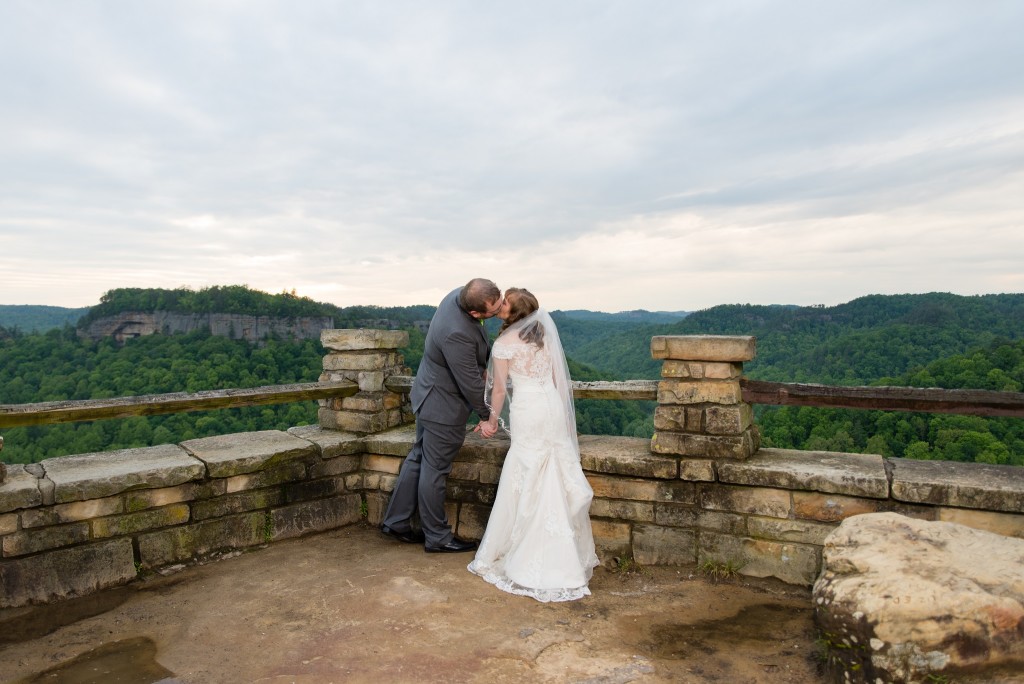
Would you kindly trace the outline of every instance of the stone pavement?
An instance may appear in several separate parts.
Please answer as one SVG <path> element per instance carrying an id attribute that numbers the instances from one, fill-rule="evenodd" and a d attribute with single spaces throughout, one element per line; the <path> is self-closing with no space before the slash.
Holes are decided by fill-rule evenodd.
<path id="1" fill-rule="evenodd" d="M 505 594 L 464 570 L 473 554 L 433 554 L 386 539 L 368 525 L 355 526 L 290 541 L 58 605 L 0 611 L 0 682 L 275 682 L 579 682 L 609 684 L 632 682 L 808 683 L 824 681 L 817 671 L 809 589 L 745 577 L 713 584 L 696 575 L 692 568 L 647 568 L 635 573 L 598 568 L 591 584 L 593 595 L 575 603 L 545 604 Z"/>

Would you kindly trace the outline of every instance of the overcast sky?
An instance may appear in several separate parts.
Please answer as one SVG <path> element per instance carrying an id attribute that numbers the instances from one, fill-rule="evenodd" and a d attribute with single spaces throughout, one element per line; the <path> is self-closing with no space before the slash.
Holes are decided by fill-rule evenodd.
<path id="1" fill-rule="evenodd" d="M 1017 0 L 695 1 L 664 0 L 501 2 L 290 0 L 1 0 L 0 19 L 0 303 L 90 306 L 111 288 L 245 285 L 272 293 L 287 291 L 343 306 L 435 304 L 445 292 L 477 275 L 533 290 L 548 309 L 695 310 L 725 303 L 838 304 L 867 294 L 1024 292 L 1024 3 Z"/>

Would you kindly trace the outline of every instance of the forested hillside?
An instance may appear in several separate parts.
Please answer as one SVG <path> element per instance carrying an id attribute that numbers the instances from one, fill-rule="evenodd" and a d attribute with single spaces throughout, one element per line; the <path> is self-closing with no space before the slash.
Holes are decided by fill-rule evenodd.
<path id="1" fill-rule="evenodd" d="M 671 324 L 651 324 L 643 317 L 593 317 L 574 312 L 554 312 L 575 380 L 657 379 L 661 365 L 650 358 L 650 337 L 668 334 L 737 334 L 757 337 L 757 358 L 745 366 L 747 377 L 779 381 L 857 385 L 882 384 L 1023 391 L 1024 294 L 961 297 L 947 294 L 869 296 L 835 307 L 725 305 L 698 312 Z M 38 334 L 0 329 L 0 403 L 9 404 L 202 390 L 316 381 L 324 352 L 316 341 L 295 342 L 269 339 L 258 345 L 200 334 L 142 337 L 119 347 L 112 340 L 81 341 L 70 326 Z M 1024 421 L 920 414 L 756 407 L 765 445 L 879 453 L 888 455 L 1021 464 Z M 7 462 L 28 462 L 58 455 L 161 443 L 228 432 L 287 427 L 316 421 L 316 404 L 308 402 L 280 406 L 4 430 L 5 448 L 0 456 Z M 434 307 L 334 307 L 285 294 L 271 295 L 233 286 L 200 291 L 123 289 L 105 295 L 105 313 L 163 306 L 207 310 L 216 303 L 238 313 L 265 313 L 277 306 L 275 315 L 333 315 L 336 327 L 366 327 L 366 321 L 386 320 L 410 333 L 410 346 L 401 352 L 414 373 L 422 354 L 421 322 L 430 318 Z M 577 401 L 580 433 L 649 436 L 653 433 L 652 402 Z M 494 335 L 498 322 L 491 320 L 486 329 Z"/>
<path id="2" fill-rule="evenodd" d="M 362 306 L 341 307 L 286 292 L 274 295 L 249 288 L 243 285 L 226 286 L 214 286 L 197 290 L 182 288 L 173 290 L 156 288 L 117 288 L 104 294 L 99 305 L 92 307 L 79 323 L 82 328 L 95 320 L 127 312 L 170 311 L 188 313 L 212 313 L 280 317 L 329 316 L 334 318 L 335 328 L 360 327 L 368 321 L 390 321 L 396 328 L 429 320 L 435 307 L 428 306 L 392 307 Z"/>
<path id="3" fill-rule="evenodd" d="M 25 332 L 39 332 L 62 327 L 66 324 L 75 325 L 79 319 L 89 311 L 89 307 L 81 308 L 71 308 L 37 305 L 0 305 L 0 328 Z"/>

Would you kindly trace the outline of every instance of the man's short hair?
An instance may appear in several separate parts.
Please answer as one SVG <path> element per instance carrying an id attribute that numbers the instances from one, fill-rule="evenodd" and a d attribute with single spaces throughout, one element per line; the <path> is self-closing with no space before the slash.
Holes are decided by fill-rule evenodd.
<path id="1" fill-rule="evenodd" d="M 481 278 L 474 278 L 465 285 L 460 295 L 460 305 L 466 312 L 475 311 L 481 313 L 487 313 L 488 305 L 501 298 L 501 291 L 495 283 L 487 279 Z"/>

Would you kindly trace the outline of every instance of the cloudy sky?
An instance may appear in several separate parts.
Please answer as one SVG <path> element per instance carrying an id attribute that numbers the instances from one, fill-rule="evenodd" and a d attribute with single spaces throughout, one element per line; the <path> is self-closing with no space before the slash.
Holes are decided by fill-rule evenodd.
<path id="1" fill-rule="evenodd" d="M 1024 1 L 808 0 L 437 1 L 255 0 L 2 0 L 0 15 L 0 303 L 90 306 L 109 288 L 245 284 L 274 294 L 286 290 L 341 306 L 434 304 L 450 289 L 477 275 L 533 290 L 549 308 L 694 310 L 724 303 L 838 304 L 863 295 L 944 291 L 967 295 L 1024 290 Z"/>

